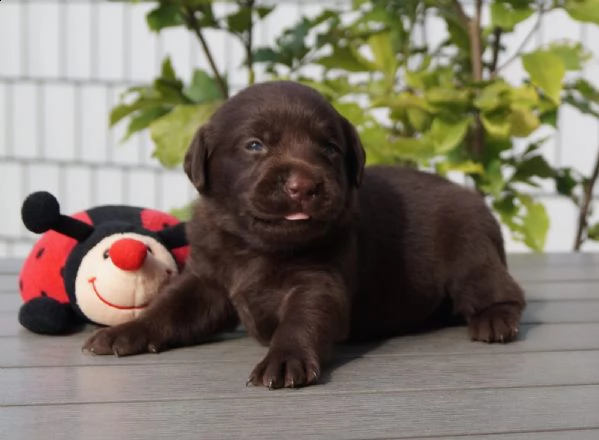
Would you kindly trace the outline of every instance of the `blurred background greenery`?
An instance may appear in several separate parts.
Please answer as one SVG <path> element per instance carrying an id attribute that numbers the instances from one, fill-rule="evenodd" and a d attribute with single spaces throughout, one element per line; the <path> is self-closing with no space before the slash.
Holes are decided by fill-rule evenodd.
<path id="1" fill-rule="evenodd" d="M 480 192 L 515 239 L 534 251 L 543 251 L 550 221 L 544 205 L 531 190 L 549 181 L 555 191 L 575 204 L 579 212 L 573 250 L 580 250 L 586 240 L 599 240 L 599 223 L 591 224 L 593 189 L 599 173 L 599 149 L 591 172 L 586 176 L 573 168 L 550 165 L 539 150 L 555 132 L 561 107 L 570 106 L 599 120 L 599 91 L 580 74 L 593 55 L 574 38 L 526 50 L 527 43 L 550 10 L 561 9 L 573 20 L 599 25 L 599 0 L 494 0 L 489 2 L 450 0 L 354 0 L 349 7 L 327 7 L 316 18 L 299 17 L 296 24 L 284 30 L 271 47 L 257 47 L 253 38 L 254 27 L 278 6 L 251 0 L 236 1 L 236 10 L 223 16 L 216 15 L 211 0 L 150 0 L 155 5 L 146 16 L 148 28 L 158 33 L 168 28 L 181 27 L 195 35 L 211 69 L 195 69 L 189 82 L 183 82 L 167 56 L 163 61 L 160 76 L 148 84 L 128 89 L 110 113 L 110 125 L 126 124 L 125 140 L 135 132 L 149 130 L 154 146 L 153 154 L 165 168 L 179 167 L 194 132 L 229 96 L 228 72 L 220 70 L 205 34 L 207 28 L 237 37 L 245 49 L 241 67 L 247 71 L 247 85 L 254 83 L 257 67 L 265 70 L 269 79 L 293 79 L 316 88 L 357 127 L 367 152 L 368 164 L 383 163 L 416 167 L 460 180 Z M 421 35 L 415 39 L 414 30 L 432 15 L 443 20 L 448 34 L 442 41 L 431 42 Z M 521 22 L 532 19 L 535 23 L 529 34 L 508 53 L 504 42 Z M 506 66 L 520 61 L 526 73 L 518 83 L 504 76 Z M 188 216 L 187 206 L 175 211 L 182 219 Z"/>

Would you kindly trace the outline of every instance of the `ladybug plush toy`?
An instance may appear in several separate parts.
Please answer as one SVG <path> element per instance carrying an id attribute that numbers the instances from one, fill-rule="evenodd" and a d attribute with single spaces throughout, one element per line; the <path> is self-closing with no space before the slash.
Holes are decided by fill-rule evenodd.
<path id="1" fill-rule="evenodd" d="M 184 231 L 185 225 L 173 216 L 159 211 L 129 206 L 113 205 L 100 206 L 68 216 L 62 215 L 56 198 L 48 192 L 37 192 L 28 196 L 22 207 L 22 220 L 29 231 L 43 234 L 33 247 L 22 267 L 19 280 L 21 296 L 24 302 L 19 312 L 19 322 L 30 331 L 42 334 L 65 334 L 86 323 L 110 326 L 126 322 L 134 318 L 145 308 L 164 282 L 182 269 L 189 250 Z"/>

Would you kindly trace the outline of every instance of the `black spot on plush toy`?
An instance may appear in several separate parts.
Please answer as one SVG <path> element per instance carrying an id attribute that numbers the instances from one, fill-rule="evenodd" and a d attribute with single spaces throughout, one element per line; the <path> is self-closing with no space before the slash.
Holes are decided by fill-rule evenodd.
<path id="1" fill-rule="evenodd" d="M 173 216 L 156 210 L 120 205 L 100 206 L 68 216 L 62 215 L 56 198 L 48 192 L 37 192 L 28 196 L 22 207 L 22 219 L 28 230 L 42 235 L 32 248 L 21 269 L 19 285 L 23 303 L 19 312 L 19 323 L 34 333 L 55 335 L 69 333 L 86 323 L 110 326 L 126 322 L 137 316 L 157 293 L 161 284 L 182 269 L 189 251 L 183 223 Z"/>

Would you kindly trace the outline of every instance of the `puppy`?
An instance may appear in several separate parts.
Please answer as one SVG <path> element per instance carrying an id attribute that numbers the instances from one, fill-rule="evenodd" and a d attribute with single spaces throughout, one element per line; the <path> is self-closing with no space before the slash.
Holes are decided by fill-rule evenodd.
<path id="1" fill-rule="evenodd" d="M 435 175 L 408 169 L 381 166 L 364 168 L 365 153 L 355 129 L 315 90 L 293 82 L 279 81 L 251 86 L 229 100 L 198 130 L 185 157 L 184 169 L 201 196 L 187 230 L 192 249 L 185 271 L 164 287 L 161 293 L 138 320 L 97 331 L 84 343 L 84 349 L 96 354 L 132 355 L 201 343 L 209 336 L 236 328 L 241 321 L 249 334 L 270 348 L 266 356 L 251 372 L 248 383 L 272 388 L 305 386 L 316 382 L 334 344 L 349 341 L 366 341 L 420 330 L 457 315 L 467 323 L 470 339 L 488 342 L 507 342 L 515 338 L 525 301 L 522 290 L 508 272 L 500 227 L 480 196 Z"/>

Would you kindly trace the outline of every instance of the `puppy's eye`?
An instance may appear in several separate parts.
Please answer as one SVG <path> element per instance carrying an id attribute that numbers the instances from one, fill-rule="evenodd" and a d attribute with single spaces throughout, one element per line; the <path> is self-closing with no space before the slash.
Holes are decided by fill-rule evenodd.
<path id="1" fill-rule="evenodd" d="M 323 145 L 323 151 L 328 155 L 333 155 L 339 152 L 339 151 L 338 147 L 334 144 L 329 142 Z"/>
<path id="2" fill-rule="evenodd" d="M 255 152 L 260 152 L 264 150 L 265 149 L 264 145 L 260 142 L 256 140 L 253 140 L 247 144 L 245 148 L 250 151 Z"/>

